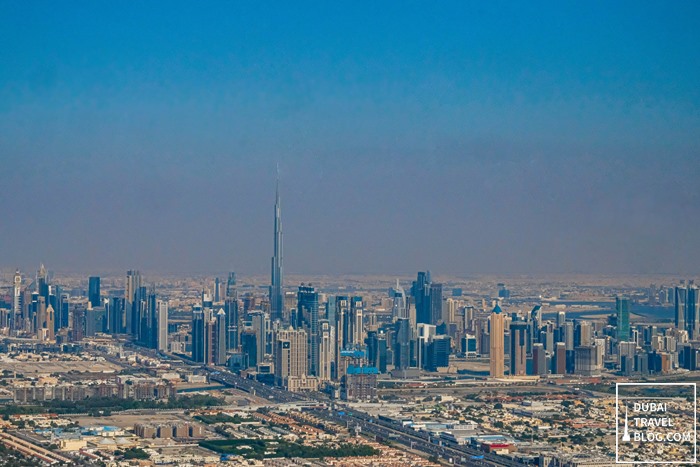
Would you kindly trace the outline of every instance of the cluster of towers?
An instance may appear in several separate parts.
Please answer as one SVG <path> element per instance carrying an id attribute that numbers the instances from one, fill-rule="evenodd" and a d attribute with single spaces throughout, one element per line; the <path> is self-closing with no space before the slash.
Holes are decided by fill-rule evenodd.
<path id="1" fill-rule="evenodd" d="M 68 326 L 68 294 L 64 293 L 60 287 L 50 283 L 50 276 L 43 264 L 42 264 L 37 272 L 34 281 L 23 287 L 23 277 L 18 269 L 13 277 L 12 300 L 11 309 L 0 310 L 0 328 L 5 329 L 10 336 L 32 337 L 42 341 L 55 341 L 58 331 Z"/>
<path id="2" fill-rule="evenodd" d="M 116 335 L 130 335 L 137 344 L 150 348 L 167 351 L 168 321 L 168 306 L 166 301 L 158 299 L 153 286 L 149 289 L 143 285 L 139 271 L 127 271 L 123 297 L 113 294 L 108 297 L 102 296 L 100 278 L 94 275 L 88 279 L 87 302 L 71 295 L 60 286 L 52 283 L 51 276 L 42 263 L 34 280 L 25 285 L 19 269 L 15 274 L 13 280 L 12 307 L 0 313 L 0 328 L 8 330 L 6 334 L 15 337 L 33 337 L 41 341 L 52 342 L 64 342 L 75 341 L 100 333 Z"/>

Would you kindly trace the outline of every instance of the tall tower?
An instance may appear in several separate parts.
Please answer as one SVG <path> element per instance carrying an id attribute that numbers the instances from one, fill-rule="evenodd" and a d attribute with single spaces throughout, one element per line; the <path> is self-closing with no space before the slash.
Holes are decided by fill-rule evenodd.
<path id="1" fill-rule="evenodd" d="M 89 277 L 88 294 L 88 298 L 90 303 L 93 308 L 101 305 L 100 279 L 98 275 Z"/>
<path id="2" fill-rule="evenodd" d="M 157 300 L 157 349 L 161 352 L 167 352 L 168 348 L 168 302 L 164 300 Z"/>
<path id="3" fill-rule="evenodd" d="M 22 294 L 21 289 L 22 279 L 20 271 L 16 270 L 13 281 L 13 308 L 11 318 L 11 326 L 12 330 L 20 329 L 21 325 L 22 305 Z"/>
<path id="4" fill-rule="evenodd" d="M 617 334 L 618 342 L 628 342 L 630 338 L 629 310 L 630 306 L 628 297 L 616 297 L 617 325 Z"/>
<path id="5" fill-rule="evenodd" d="M 229 272 L 225 294 L 225 309 L 227 325 L 227 350 L 239 348 L 239 340 L 240 320 L 238 302 L 238 295 L 236 285 L 236 277 L 235 272 Z"/>
<path id="6" fill-rule="evenodd" d="M 227 334 L 226 313 L 222 307 L 215 316 L 216 322 L 214 337 L 214 363 L 217 365 L 225 365 L 227 361 L 227 348 L 226 344 Z"/>
<path id="7" fill-rule="evenodd" d="M 278 319 L 283 319 L 284 301 L 282 290 L 283 283 L 282 272 L 282 261 L 283 257 L 282 242 L 281 207 L 279 189 L 279 176 L 278 174 L 276 186 L 276 198 L 274 210 L 274 239 L 273 256 L 271 262 L 271 274 L 270 303 L 271 317 L 273 320 Z"/>
<path id="8" fill-rule="evenodd" d="M 319 376 L 319 319 L 318 294 L 312 286 L 305 286 L 302 284 L 298 290 L 298 301 L 295 328 L 300 329 L 304 328 L 307 332 L 308 338 L 309 362 L 308 367 L 310 375 Z"/>
<path id="9" fill-rule="evenodd" d="M 55 333 L 54 329 L 55 315 L 54 308 L 49 304 L 46 310 L 45 319 L 45 335 L 47 340 L 51 341 L 55 341 Z"/>
<path id="10" fill-rule="evenodd" d="M 137 307 L 136 300 L 138 292 L 141 287 L 141 276 L 139 271 L 135 270 L 128 270 L 125 285 L 124 310 L 124 315 L 122 318 L 122 327 L 133 336 L 137 336 L 140 323 L 139 320 L 140 311 Z"/>
<path id="11" fill-rule="evenodd" d="M 393 301 L 392 308 L 392 320 L 395 321 L 400 318 L 408 318 L 407 307 L 406 295 L 404 289 L 400 286 L 398 278 L 396 281 L 396 287 L 392 289 L 391 293 Z"/>
<path id="12" fill-rule="evenodd" d="M 528 323 L 519 320 L 511 322 L 510 329 L 510 375 L 519 376 L 526 375 L 527 353 L 527 337 Z"/>
<path id="13" fill-rule="evenodd" d="M 499 305 L 496 305 L 494 308 L 490 318 L 490 354 L 489 358 L 490 362 L 490 376 L 493 378 L 503 378 L 504 374 L 504 315 Z"/>

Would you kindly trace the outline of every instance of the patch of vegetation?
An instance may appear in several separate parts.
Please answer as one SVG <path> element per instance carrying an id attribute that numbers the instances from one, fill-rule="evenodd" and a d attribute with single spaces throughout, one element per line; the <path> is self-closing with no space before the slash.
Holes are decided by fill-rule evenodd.
<path id="1" fill-rule="evenodd" d="M 238 415 L 231 416 L 223 413 L 218 414 L 212 415 L 203 414 L 194 416 L 195 419 L 201 422 L 209 425 L 219 423 L 231 423 L 238 424 L 246 422 L 251 422 L 256 420 L 251 417 L 242 417 Z"/>
<path id="2" fill-rule="evenodd" d="M 127 448 L 123 453 L 123 459 L 148 459 L 150 458 L 149 454 L 142 449 L 138 448 Z"/>
<path id="3" fill-rule="evenodd" d="M 49 412 L 59 414 L 82 413 L 88 413 L 92 415 L 108 415 L 112 412 L 134 409 L 192 409 L 213 406 L 225 405 L 225 400 L 207 395 L 192 395 L 190 396 L 180 396 L 164 401 L 141 401 L 111 397 L 101 397 L 89 398 L 78 401 L 69 401 L 53 400 L 40 402 L 39 405 L 10 405 L 0 406 L 0 414 L 3 418 L 18 414 L 36 414 Z"/>
<path id="4" fill-rule="evenodd" d="M 255 439 L 236 439 L 234 440 L 208 440 L 198 443 L 203 447 L 219 453 L 239 455 L 247 459 L 259 459 L 279 457 L 320 458 L 328 457 L 337 458 L 356 456 L 371 456 L 378 455 L 380 451 L 368 445 L 342 443 L 337 446 L 311 446 L 283 441 L 274 441 Z"/>

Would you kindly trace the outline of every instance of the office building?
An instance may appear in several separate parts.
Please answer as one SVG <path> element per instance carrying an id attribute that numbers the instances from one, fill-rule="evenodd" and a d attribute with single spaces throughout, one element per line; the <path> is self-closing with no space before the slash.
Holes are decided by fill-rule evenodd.
<path id="1" fill-rule="evenodd" d="M 509 374 L 515 376 L 522 376 L 527 374 L 527 354 L 528 324 L 524 321 L 512 321 L 510 325 L 510 370 Z"/>
<path id="2" fill-rule="evenodd" d="M 543 343 L 534 343 L 533 346 L 533 374 L 543 376 L 548 374 L 547 362 L 546 353 Z"/>
<path id="3" fill-rule="evenodd" d="M 216 365 L 226 365 L 227 361 L 227 348 L 226 344 L 227 338 L 227 326 L 226 313 L 222 307 L 216 314 L 215 321 L 214 339 L 213 346 L 213 359 Z"/>
<path id="4" fill-rule="evenodd" d="M 157 350 L 161 352 L 168 352 L 168 303 L 163 300 L 157 300 Z"/>
<path id="5" fill-rule="evenodd" d="M 94 276 L 89 277 L 88 290 L 88 299 L 92 307 L 102 306 L 101 298 L 100 285 L 100 277 Z"/>
<path id="6" fill-rule="evenodd" d="M 13 279 L 13 297 L 12 312 L 10 318 L 10 326 L 11 330 L 18 330 L 23 327 L 22 324 L 22 310 L 23 306 L 22 299 L 22 292 L 21 288 L 22 284 L 22 279 L 20 271 L 16 269 Z"/>
<path id="7" fill-rule="evenodd" d="M 140 311 L 140 304 L 137 305 L 138 292 L 141 288 L 141 276 L 139 271 L 135 270 L 129 270 L 127 273 L 125 285 L 124 309 L 125 317 L 123 319 L 126 331 L 133 336 L 137 336 L 140 323 L 139 317 Z"/>
<path id="8" fill-rule="evenodd" d="M 192 332 L 192 361 L 199 363 L 205 363 L 206 339 L 206 330 L 205 321 L 208 321 L 208 316 L 205 315 L 205 310 L 199 305 L 195 305 L 193 309 Z"/>
<path id="9" fill-rule="evenodd" d="M 504 315 L 498 303 L 494 308 L 490 316 L 490 329 L 489 333 L 490 349 L 489 359 L 490 361 L 490 378 L 504 378 L 504 367 Z"/>
<path id="10" fill-rule="evenodd" d="M 295 328 L 306 330 L 308 338 L 309 360 L 308 367 L 310 375 L 319 376 L 319 315 L 318 294 L 313 287 L 302 285 L 298 289 L 297 298 L 296 319 Z"/>
<path id="11" fill-rule="evenodd" d="M 319 349 L 318 368 L 318 374 L 317 374 L 319 381 L 330 381 L 332 377 L 332 364 L 335 359 L 334 354 L 335 349 L 333 328 L 328 320 L 321 320 L 319 323 L 319 334 L 318 345 Z"/>
<path id="12" fill-rule="evenodd" d="M 431 318 L 430 323 L 436 325 L 443 321 L 442 319 L 443 313 L 442 285 L 443 284 L 437 283 L 430 283 L 430 310 Z"/>
<path id="13" fill-rule="evenodd" d="M 225 298 L 225 310 L 227 322 L 227 328 L 228 332 L 227 337 L 227 349 L 232 350 L 238 349 L 240 345 L 239 338 L 240 323 L 241 319 L 239 312 L 238 293 L 236 285 L 236 277 L 235 272 L 229 272 L 229 273 L 226 285 Z"/>
<path id="14" fill-rule="evenodd" d="M 418 272 L 416 281 L 412 283 L 411 293 L 416 312 L 416 322 L 419 323 L 431 324 L 431 317 L 430 284 L 430 271 L 425 272 Z"/>
<path id="15" fill-rule="evenodd" d="M 555 346 L 554 361 L 554 373 L 561 375 L 566 374 L 566 344 L 562 342 L 558 342 Z"/>
<path id="16" fill-rule="evenodd" d="M 361 296 L 353 296 L 350 301 L 350 319 L 348 320 L 349 328 L 348 340 L 350 345 L 354 348 L 361 348 L 364 343 L 364 302 Z"/>
<path id="17" fill-rule="evenodd" d="M 306 332 L 302 329 L 289 329 L 277 331 L 274 349 L 275 364 L 275 385 L 282 387 L 288 387 L 288 379 L 291 377 L 298 377 L 307 376 L 308 358 L 307 346 L 308 344 L 308 337 Z"/>
<path id="18" fill-rule="evenodd" d="M 626 342 L 630 340 L 630 325 L 629 321 L 630 305 L 629 298 L 623 297 L 616 297 L 617 325 L 617 338 L 618 342 Z"/>
<path id="19" fill-rule="evenodd" d="M 400 370 L 404 370 L 410 367 L 411 363 L 411 343 L 413 336 L 410 324 L 409 319 L 405 318 L 400 318 L 395 323 L 394 339 L 395 339 L 393 351 L 394 361 L 394 367 Z"/>

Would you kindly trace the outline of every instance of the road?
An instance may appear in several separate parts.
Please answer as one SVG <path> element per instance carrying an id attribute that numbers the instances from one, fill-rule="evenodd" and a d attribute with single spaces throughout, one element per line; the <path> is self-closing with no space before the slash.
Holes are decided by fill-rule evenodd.
<path id="1" fill-rule="evenodd" d="M 323 409 L 315 410 L 314 414 L 320 418 L 328 420 L 341 425 L 347 425 L 351 428 L 358 426 L 364 432 L 403 444 L 430 455 L 434 455 L 457 465 L 486 466 L 521 466 L 523 465 L 501 456 L 485 453 L 476 449 L 440 439 L 432 438 L 427 433 L 419 432 L 396 423 L 386 422 L 361 411 L 346 407 L 342 404 L 334 403 L 341 408 L 340 412 Z M 277 403 L 319 402 L 330 403 L 330 399 L 319 393 L 292 393 L 280 388 L 266 385 L 256 381 L 244 378 L 224 370 L 210 372 L 210 379 L 256 395 Z M 485 459 L 471 459 L 472 456 L 481 456 Z"/>

